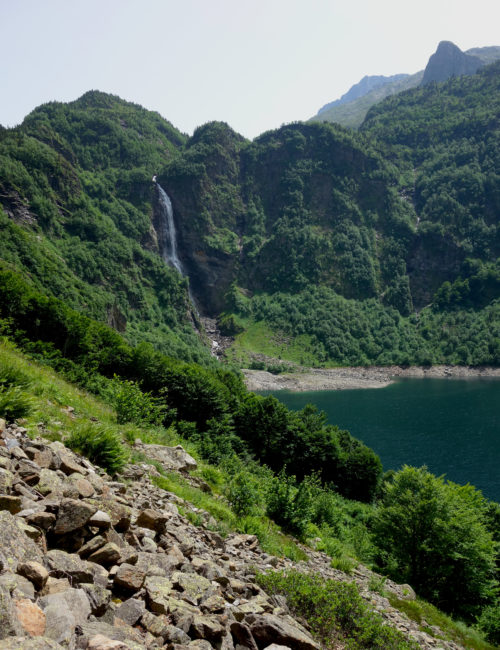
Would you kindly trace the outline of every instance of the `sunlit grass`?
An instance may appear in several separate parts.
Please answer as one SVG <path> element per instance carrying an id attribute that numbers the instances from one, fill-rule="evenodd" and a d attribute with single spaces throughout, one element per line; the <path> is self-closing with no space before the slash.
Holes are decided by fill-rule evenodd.
<path id="1" fill-rule="evenodd" d="M 460 622 L 455 621 L 431 604 L 418 598 L 415 600 L 404 600 L 397 598 L 393 593 L 384 593 L 392 606 L 403 612 L 412 620 L 418 623 L 423 631 L 434 637 L 434 632 L 429 626 L 438 626 L 442 631 L 446 640 L 451 640 L 467 649 L 480 650 L 494 650 L 495 647 L 486 642 L 479 631 Z"/>

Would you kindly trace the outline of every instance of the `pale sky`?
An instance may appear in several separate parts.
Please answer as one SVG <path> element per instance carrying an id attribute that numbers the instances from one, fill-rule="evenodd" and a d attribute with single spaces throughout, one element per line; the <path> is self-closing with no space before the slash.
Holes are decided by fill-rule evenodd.
<path id="1" fill-rule="evenodd" d="M 249 139 L 287 122 L 308 119 L 326 103 L 341 96 L 365 75 L 411 73 L 423 69 L 440 40 L 451 40 L 463 50 L 477 46 L 500 45 L 500 1 L 494 0 L 262 0 L 0 0 L 0 125 L 17 125 L 35 106 L 48 101 L 72 101 L 91 88 L 112 93 L 156 111 L 185 133 L 210 120 L 223 120 Z"/>

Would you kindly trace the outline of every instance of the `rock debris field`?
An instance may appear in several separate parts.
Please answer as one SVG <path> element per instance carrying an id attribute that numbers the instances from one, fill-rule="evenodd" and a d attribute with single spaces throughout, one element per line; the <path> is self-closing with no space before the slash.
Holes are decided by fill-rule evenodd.
<path id="1" fill-rule="evenodd" d="M 310 560 L 297 563 L 263 553 L 254 535 L 231 534 L 224 538 L 208 528 L 213 526 L 210 515 L 152 484 L 151 477 L 157 470 L 149 465 L 129 465 L 118 480 L 112 480 L 104 471 L 67 449 L 62 443 L 28 438 L 25 428 L 0 421 L 0 650 L 46 650 L 67 649 L 112 650 L 153 648 L 218 650 L 316 650 L 320 647 L 304 624 L 290 616 L 285 597 L 268 595 L 255 582 L 255 573 L 290 568 L 317 572 L 326 577 L 358 584 L 364 598 L 386 621 L 425 648 L 459 649 L 456 644 L 435 638 L 390 605 L 388 600 L 367 587 L 374 574 L 360 565 L 351 576 L 331 568 L 328 556 L 303 547 Z M 140 444 L 142 452 L 162 463 L 166 468 L 187 474 L 197 464 L 182 448 Z M 415 598 L 411 590 L 386 580 L 384 588 L 406 598 Z M 205 524 L 197 528 L 178 512 L 181 504 L 184 512 L 194 511 Z M 438 628 L 427 631 L 439 636 Z"/>

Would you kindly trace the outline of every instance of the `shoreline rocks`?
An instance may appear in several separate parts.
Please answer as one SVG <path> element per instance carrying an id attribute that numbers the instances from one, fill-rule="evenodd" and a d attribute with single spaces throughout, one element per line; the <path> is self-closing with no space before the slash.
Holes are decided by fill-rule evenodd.
<path id="1" fill-rule="evenodd" d="M 383 388 L 394 382 L 395 378 L 458 378 L 462 379 L 483 378 L 500 378 L 500 367 L 480 367 L 440 365 L 431 367 L 415 366 L 406 367 L 396 366 L 385 366 L 349 367 L 318 369 L 311 368 L 292 373 L 272 374 L 266 371 L 258 370 L 243 369 L 246 387 L 252 391 L 272 391 L 287 390 L 293 392 Z"/>

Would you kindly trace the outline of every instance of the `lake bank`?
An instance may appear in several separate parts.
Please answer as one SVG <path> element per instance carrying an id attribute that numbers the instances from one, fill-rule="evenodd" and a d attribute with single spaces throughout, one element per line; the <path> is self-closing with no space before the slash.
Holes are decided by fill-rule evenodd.
<path id="1" fill-rule="evenodd" d="M 408 367 L 390 366 L 347 367 L 322 369 L 307 369 L 302 372 L 275 374 L 260 370 L 242 370 L 247 388 L 252 391 L 273 391 L 286 390 L 294 392 L 382 388 L 392 383 L 396 377 L 421 378 L 449 378 L 500 377 L 500 367 L 482 367 L 439 365 L 428 367 L 412 366 Z"/>

